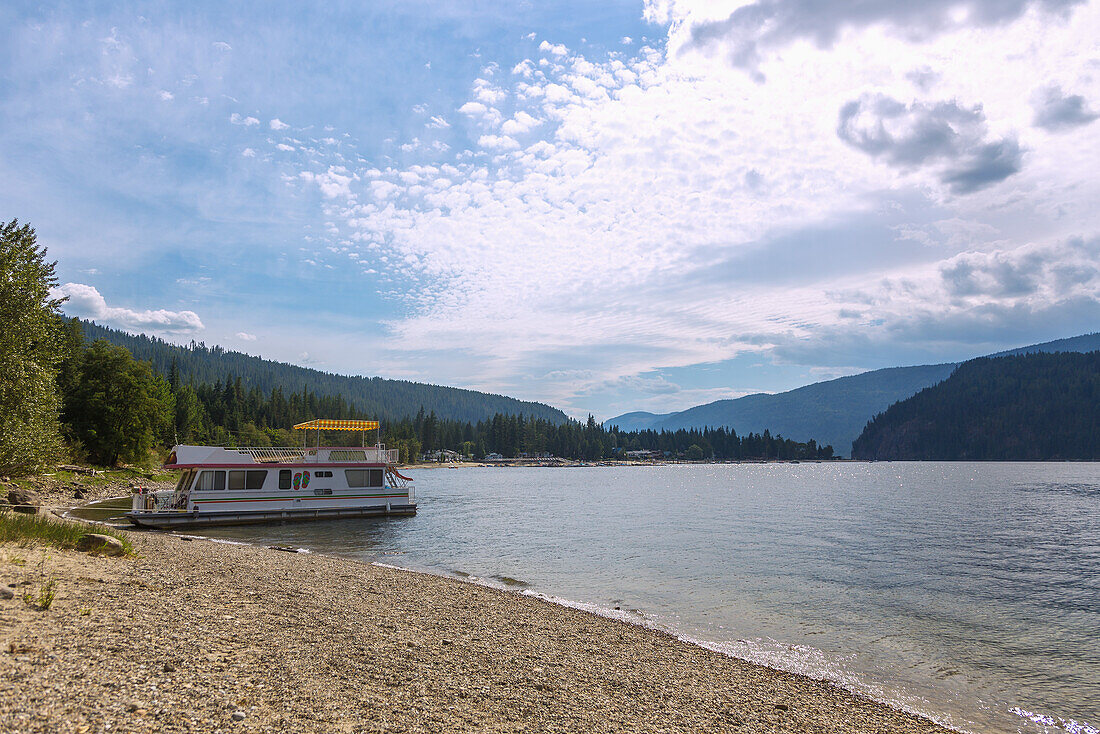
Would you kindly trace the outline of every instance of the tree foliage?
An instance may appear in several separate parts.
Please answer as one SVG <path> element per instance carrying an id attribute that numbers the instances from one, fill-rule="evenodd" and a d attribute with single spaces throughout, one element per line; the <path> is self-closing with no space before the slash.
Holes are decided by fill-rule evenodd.
<path id="1" fill-rule="evenodd" d="M 80 442 L 93 461 L 108 465 L 117 464 L 120 460 L 133 463 L 143 462 L 153 446 L 172 442 L 175 419 L 175 401 L 167 380 L 154 373 L 148 363 L 136 361 L 126 349 L 98 340 L 77 356 L 76 378 L 65 400 L 64 416 L 72 437 Z"/>
<path id="2" fill-rule="evenodd" d="M 58 426 L 59 397 L 56 386 L 57 367 L 59 360 L 59 299 L 50 298 L 50 289 L 56 285 L 55 262 L 46 262 L 46 248 L 38 246 L 34 229 L 13 220 L 0 226 L 0 472 L 23 472 L 33 470 L 58 457 L 61 447 Z"/>

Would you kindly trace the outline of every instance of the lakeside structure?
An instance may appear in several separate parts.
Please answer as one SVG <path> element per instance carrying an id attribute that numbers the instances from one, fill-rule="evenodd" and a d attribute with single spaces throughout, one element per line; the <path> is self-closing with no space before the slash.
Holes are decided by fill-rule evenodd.
<path id="1" fill-rule="evenodd" d="M 164 468 L 182 472 L 172 491 L 135 492 L 131 511 L 126 516 L 136 525 L 157 528 L 194 527 L 379 515 L 408 515 L 416 513 L 414 489 L 408 478 L 396 471 L 398 452 L 383 445 L 355 447 L 320 446 L 321 431 L 358 431 L 362 434 L 380 428 L 378 422 L 319 419 L 295 425 L 295 430 L 317 432 L 317 446 L 290 448 L 250 447 L 233 448 L 179 445 L 174 448 Z"/>

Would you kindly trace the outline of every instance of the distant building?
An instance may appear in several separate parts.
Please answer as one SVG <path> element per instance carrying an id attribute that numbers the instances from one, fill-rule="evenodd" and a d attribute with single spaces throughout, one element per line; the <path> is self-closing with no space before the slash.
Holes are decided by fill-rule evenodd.
<path id="1" fill-rule="evenodd" d="M 421 454 L 421 460 L 438 462 L 445 461 L 458 461 L 464 459 L 460 452 L 445 449 Z"/>
<path id="2" fill-rule="evenodd" d="M 484 459 L 490 461 L 494 461 L 501 460 L 504 458 L 501 454 L 493 452 L 495 453 L 490 453 L 485 455 Z"/>

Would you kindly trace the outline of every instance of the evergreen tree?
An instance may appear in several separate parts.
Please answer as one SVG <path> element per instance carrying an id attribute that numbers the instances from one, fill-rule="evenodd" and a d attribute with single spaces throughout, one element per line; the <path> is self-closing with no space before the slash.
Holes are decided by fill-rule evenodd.
<path id="1" fill-rule="evenodd" d="M 57 283 L 55 272 L 56 262 L 50 263 L 45 260 L 46 248 L 38 246 L 34 229 L 13 220 L 0 226 L 0 471 L 7 473 L 32 471 L 56 459 L 61 451 L 58 419 L 60 401 L 56 386 L 57 371 L 60 360 L 60 319 L 58 309 L 63 299 L 51 298 L 50 291 Z"/>

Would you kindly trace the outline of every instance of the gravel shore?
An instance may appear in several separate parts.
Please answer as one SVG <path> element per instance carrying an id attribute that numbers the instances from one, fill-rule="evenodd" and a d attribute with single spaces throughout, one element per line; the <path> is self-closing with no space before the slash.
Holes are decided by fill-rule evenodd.
<path id="1" fill-rule="evenodd" d="M 27 732 L 451 732 L 455 731 L 652 732 L 946 732 L 942 727 L 824 683 L 725 657 L 656 632 L 527 597 L 459 581 L 317 555 L 136 532 L 131 534 L 138 557 L 108 558 L 52 549 L 0 546 L 0 588 L 16 583 L 14 599 L 0 599 L 0 731 Z M 53 604 L 43 612 L 20 597 L 37 595 L 52 578 L 56 583 Z"/>

